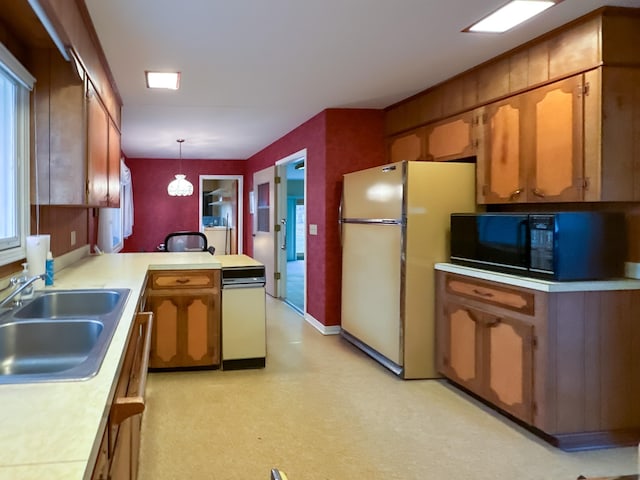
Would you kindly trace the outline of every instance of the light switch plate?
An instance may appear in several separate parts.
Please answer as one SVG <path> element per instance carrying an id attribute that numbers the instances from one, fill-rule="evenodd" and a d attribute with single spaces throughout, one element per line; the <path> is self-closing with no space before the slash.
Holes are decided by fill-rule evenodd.
<path id="1" fill-rule="evenodd" d="M 317 224 L 310 224 L 309 227 L 309 234 L 312 235 L 317 235 Z"/>

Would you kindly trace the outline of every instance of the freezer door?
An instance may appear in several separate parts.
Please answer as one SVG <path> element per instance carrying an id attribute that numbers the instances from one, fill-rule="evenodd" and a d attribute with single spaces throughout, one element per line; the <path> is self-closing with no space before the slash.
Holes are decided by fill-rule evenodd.
<path id="1" fill-rule="evenodd" d="M 398 220 L 402 218 L 403 196 L 404 161 L 351 173 L 344 175 L 343 193 L 342 216 L 343 220 L 354 219 L 394 219 Z"/>
<path id="2" fill-rule="evenodd" d="M 344 224 L 343 229 L 342 294 L 342 328 L 349 333 L 398 365 L 403 365 L 401 342 L 400 294 L 401 286 L 401 247 L 402 227 L 398 225 L 354 224 Z"/>

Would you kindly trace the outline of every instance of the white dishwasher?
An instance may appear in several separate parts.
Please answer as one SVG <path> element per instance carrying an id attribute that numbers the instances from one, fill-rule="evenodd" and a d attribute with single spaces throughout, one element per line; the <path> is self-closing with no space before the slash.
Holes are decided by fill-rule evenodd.
<path id="1" fill-rule="evenodd" d="M 248 266 L 246 267 L 231 267 L 222 269 L 222 370 L 228 370 L 254 368 L 264 368 L 266 363 L 266 323 L 265 270 L 264 266 Z"/>

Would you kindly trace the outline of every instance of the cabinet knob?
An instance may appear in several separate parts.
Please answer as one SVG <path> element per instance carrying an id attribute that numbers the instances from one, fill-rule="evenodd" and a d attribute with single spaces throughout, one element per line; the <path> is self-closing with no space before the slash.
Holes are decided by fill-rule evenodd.
<path id="1" fill-rule="evenodd" d="M 521 188 L 516 189 L 518 190 L 513 191 L 510 195 L 510 200 L 516 200 L 522 192 L 523 189 Z"/>

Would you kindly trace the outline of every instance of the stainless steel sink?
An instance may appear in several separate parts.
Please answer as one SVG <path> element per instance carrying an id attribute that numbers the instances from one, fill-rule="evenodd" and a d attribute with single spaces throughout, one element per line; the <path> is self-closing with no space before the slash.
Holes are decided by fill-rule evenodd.
<path id="1" fill-rule="evenodd" d="M 0 325 L 0 370 L 3 375 L 38 374 L 48 374 L 68 370 L 86 361 L 105 327 L 101 322 L 94 320 L 77 320 L 43 321 L 34 321 L 15 322 Z"/>
<path id="2" fill-rule="evenodd" d="M 80 291 L 63 291 L 47 292 L 36 298 L 20 309 L 14 314 L 14 318 L 51 318 L 83 316 L 98 316 L 107 314 L 113 311 L 116 307 L 120 298 L 121 293 L 115 290 L 84 290 Z"/>
<path id="3" fill-rule="evenodd" d="M 125 305 L 129 293 L 128 289 L 89 289 L 85 290 L 55 291 L 43 292 L 14 312 L 0 316 L 0 384 L 85 380 L 95 375 L 99 370 Z"/>

